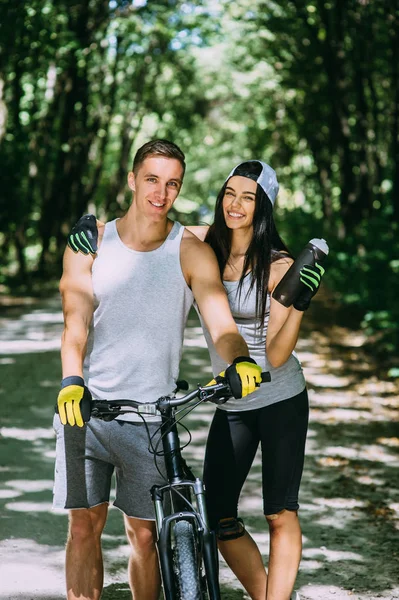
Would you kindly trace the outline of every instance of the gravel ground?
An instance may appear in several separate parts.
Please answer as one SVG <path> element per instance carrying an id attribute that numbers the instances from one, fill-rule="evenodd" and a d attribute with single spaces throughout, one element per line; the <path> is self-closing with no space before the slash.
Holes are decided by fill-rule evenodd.
<path id="1" fill-rule="evenodd" d="M 300 499 L 304 549 L 296 587 L 304 599 L 344 600 L 399 599 L 399 487 L 398 483 L 399 445 L 397 411 L 399 406 L 398 387 L 393 381 L 378 380 L 375 369 L 361 351 L 362 336 L 339 326 L 320 327 L 317 310 L 307 316 L 304 334 L 298 345 L 298 353 L 305 370 L 311 403 L 311 418 L 307 446 L 307 455 Z M 51 425 L 51 414 L 59 383 L 59 341 L 62 319 L 57 298 L 39 303 L 9 300 L 9 307 L 0 306 L 0 399 L 6 409 L 0 420 L 0 598 L 16 600 L 60 600 L 64 598 L 63 566 L 66 519 L 65 514 L 51 510 L 52 475 L 54 456 L 54 440 Z M 130 600 L 126 577 L 127 547 L 118 510 L 111 509 L 104 536 L 104 555 L 106 570 L 103 600 Z M 242 495 L 241 511 L 249 530 L 259 545 L 267 565 L 268 535 L 261 512 L 260 465 L 258 456 Z M 181 374 L 193 384 L 208 378 L 208 358 L 197 320 L 192 316 L 187 333 Z M 184 453 L 189 462 L 200 474 L 204 446 L 213 408 L 201 405 L 185 419 L 192 431 L 193 441 Z M 239 600 L 247 597 L 222 561 L 220 571 L 223 600 Z"/>

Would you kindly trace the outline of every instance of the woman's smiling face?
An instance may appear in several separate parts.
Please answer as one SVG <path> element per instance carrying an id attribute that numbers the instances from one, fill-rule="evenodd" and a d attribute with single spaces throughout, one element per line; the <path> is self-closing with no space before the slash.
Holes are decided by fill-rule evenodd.
<path id="1" fill-rule="evenodd" d="M 250 178 L 239 176 L 233 176 L 228 180 L 223 200 L 223 211 L 226 224 L 229 229 L 239 229 L 252 227 L 255 208 L 255 202 L 257 187 L 257 183 Z"/>

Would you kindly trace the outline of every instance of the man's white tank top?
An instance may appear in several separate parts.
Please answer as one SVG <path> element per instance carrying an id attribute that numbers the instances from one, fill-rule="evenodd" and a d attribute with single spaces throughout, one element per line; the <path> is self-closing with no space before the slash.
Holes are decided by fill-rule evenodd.
<path id="1" fill-rule="evenodd" d="M 223 281 L 227 293 L 231 311 L 240 333 L 247 343 L 250 356 L 262 367 L 262 371 L 269 371 L 271 375 L 271 382 L 261 384 L 256 391 L 244 398 L 238 399 L 231 398 L 225 404 L 219 405 L 218 409 L 229 411 L 243 411 L 261 408 L 292 397 L 303 391 L 305 387 L 305 381 L 301 366 L 296 354 L 292 353 L 288 359 L 281 367 L 275 368 L 268 362 L 266 354 L 266 338 L 270 312 L 270 294 L 267 298 L 265 320 L 262 325 L 256 310 L 256 286 L 250 292 L 251 274 L 247 274 L 244 280 L 240 295 L 238 281 Z M 214 376 L 226 369 L 227 365 L 217 353 L 209 333 L 200 316 L 211 359 Z"/>
<path id="2" fill-rule="evenodd" d="M 158 397 L 172 393 L 178 376 L 186 321 L 194 297 L 185 280 L 181 267 L 180 248 L 184 227 L 175 222 L 168 236 L 162 245 L 153 251 L 139 252 L 125 246 L 119 236 L 115 220 L 106 224 L 103 239 L 92 268 L 92 278 L 94 298 L 94 312 L 89 334 L 84 367 L 85 382 L 94 397 L 109 400 L 120 399 L 132 399 L 143 403 L 155 401 Z M 125 415 L 122 420 L 142 421 L 139 416 Z"/>

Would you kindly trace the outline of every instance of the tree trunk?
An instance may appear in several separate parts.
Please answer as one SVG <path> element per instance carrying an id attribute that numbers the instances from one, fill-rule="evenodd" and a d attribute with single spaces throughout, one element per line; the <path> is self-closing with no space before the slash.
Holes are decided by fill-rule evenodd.
<path id="1" fill-rule="evenodd" d="M 392 162 L 393 166 L 392 181 L 393 181 L 392 192 L 393 217 L 395 222 L 399 223 L 399 2 L 396 0 L 395 5 L 395 10 L 391 13 L 395 15 L 392 27 L 392 80 L 394 108 L 393 111 L 392 136 Z"/>

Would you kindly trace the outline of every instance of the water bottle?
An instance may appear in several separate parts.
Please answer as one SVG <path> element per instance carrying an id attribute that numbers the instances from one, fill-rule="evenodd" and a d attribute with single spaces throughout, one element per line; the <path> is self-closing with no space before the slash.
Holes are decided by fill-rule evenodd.
<path id="1" fill-rule="evenodd" d="M 283 305 L 287 307 L 291 306 L 304 288 L 306 287 L 300 280 L 300 270 L 305 265 L 315 265 L 316 261 L 319 265 L 328 254 L 329 250 L 326 240 L 314 238 L 308 242 L 308 243 L 295 260 L 284 276 L 278 284 L 272 294 L 273 298 Z"/>

